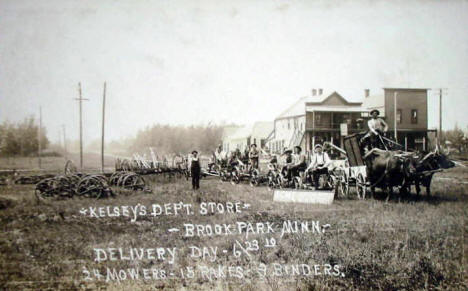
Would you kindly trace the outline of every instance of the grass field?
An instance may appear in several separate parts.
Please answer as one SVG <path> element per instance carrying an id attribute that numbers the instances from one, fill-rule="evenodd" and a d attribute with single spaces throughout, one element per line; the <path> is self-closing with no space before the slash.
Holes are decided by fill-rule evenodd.
<path id="1" fill-rule="evenodd" d="M 33 186 L 27 185 L 0 186 L 0 223 L 2 230 L 0 237 L 0 289 L 22 290 L 57 289 L 147 290 L 172 289 L 199 290 L 213 289 L 228 290 L 464 290 L 468 289 L 466 271 L 467 247 L 468 187 L 468 169 L 456 168 L 436 175 L 433 184 L 433 197 L 410 198 L 399 200 L 395 198 L 388 203 L 383 202 L 383 195 L 370 200 L 345 199 L 337 200 L 330 206 L 278 203 L 272 201 L 272 193 L 264 187 L 252 188 L 247 185 L 233 185 L 211 178 L 201 181 L 201 190 L 194 192 L 185 179 L 168 181 L 161 178 L 150 179 L 152 194 L 114 189 L 118 197 L 98 200 L 84 199 L 38 202 L 33 195 Z M 233 242 L 240 236 L 224 236 L 183 238 L 181 234 L 167 232 L 170 227 L 183 228 L 183 223 L 215 224 L 233 223 L 237 221 L 281 223 L 286 220 L 309 220 L 331 225 L 322 235 L 310 233 L 298 234 L 251 235 L 248 239 L 262 241 L 268 237 L 274 237 L 278 243 L 275 248 L 262 248 L 256 252 L 236 258 L 231 253 L 221 254 L 214 263 L 188 257 L 188 245 L 216 246 L 232 251 Z M 105 275 L 106 266 L 118 269 L 137 268 L 160 268 L 170 270 L 178 270 L 190 267 L 225 265 L 247 268 L 261 264 L 324 264 L 339 265 L 344 276 L 267 276 L 263 278 L 250 274 L 241 280 L 236 278 L 208 280 L 204 277 L 186 278 L 170 278 L 163 280 L 84 281 L 83 267 L 90 271 L 94 269 Z M 95 206 L 147 205 L 181 201 L 199 206 L 204 201 L 249 203 L 252 207 L 236 214 L 218 214 L 210 215 L 141 217 L 132 223 L 128 217 L 91 218 L 80 214 L 80 209 Z M 93 248 L 122 247 L 152 247 L 157 246 L 177 247 L 183 252 L 172 265 L 156 260 L 95 262 Z"/>

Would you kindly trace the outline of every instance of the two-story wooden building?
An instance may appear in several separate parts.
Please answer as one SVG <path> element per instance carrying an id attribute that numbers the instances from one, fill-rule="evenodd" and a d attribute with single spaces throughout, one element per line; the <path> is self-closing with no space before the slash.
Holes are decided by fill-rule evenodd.
<path id="1" fill-rule="evenodd" d="M 375 95 L 368 94 L 364 99 L 362 106 L 368 110 L 378 109 L 382 118 L 388 123 L 390 136 L 395 137 L 395 127 L 396 129 L 396 140 L 408 149 L 426 149 L 428 140 L 427 135 L 428 131 L 428 89 L 422 88 L 383 88 L 383 93 Z"/>
<path id="2" fill-rule="evenodd" d="M 311 96 L 302 97 L 294 104 L 277 117 L 274 122 L 274 133 L 273 137 L 269 142 L 269 147 L 272 151 L 277 153 L 282 151 L 286 148 L 290 148 L 296 145 L 300 145 L 307 152 L 311 151 L 316 143 L 322 143 L 327 140 L 342 147 L 342 136 L 364 130 L 363 115 L 367 115 L 367 110 L 362 108 L 362 102 L 351 102 L 335 91 L 324 93 L 322 89 L 314 89 Z"/>
<path id="3" fill-rule="evenodd" d="M 427 89 L 399 88 L 384 88 L 382 94 L 372 95 L 368 89 L 364 90 L 364 98 L 362 102 L 350 102 L 338 92 L 334 91 L 324 93 L 322 89 L 312 89 L 312 94 L 301 98 L 277 117 L 274 122 L 274 132 L 267 146 L 275 153 L 281 152 L 286 148 L 291 148 L 296 145 L 300 145 L 305 151 L 310 152 L 316 144 L 328 141 L 343 148 L 343 136 L 368 130 L 367 125 L 370 110 L 377 109 L 381 112 L 381 116 L 389 126 L 389 134 L 393 136 L 396 115 L 397 141 L 408 149 L 426 149 L 428 128 L 427 117 Z M 397 111 L 395 111 L 395 99 Z"/>

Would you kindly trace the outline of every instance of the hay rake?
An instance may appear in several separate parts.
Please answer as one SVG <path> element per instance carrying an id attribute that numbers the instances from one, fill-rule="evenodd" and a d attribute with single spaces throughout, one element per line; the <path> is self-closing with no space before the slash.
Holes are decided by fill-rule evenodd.
<path id="1" fill-rule="evenodd" d="M 117 186 L 122 187 L 126 189 L 138 191 L 137 190 L 151 191 L 146 187 L 146 183 L 143 177 L 133 172 L 123 171 L 125 172 L 116 172 L 112 174 L 109 180 L 109 184 L 113 186 Z"/>

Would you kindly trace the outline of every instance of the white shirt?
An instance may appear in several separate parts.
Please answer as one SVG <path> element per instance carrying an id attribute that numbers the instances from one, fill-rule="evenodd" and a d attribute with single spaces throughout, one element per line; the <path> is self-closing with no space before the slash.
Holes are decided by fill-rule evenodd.
<path id="1" fill-rule="evenodd" d="M 308 168 L 312 168 L 316 166 L 321 165 L 327 166 L 330 162 L 331 161 L 327 153 L 325 152 L 321 152 L 323 153 L 315 153 L 312 157 L 310 165 Z"/>
<path id="2" fill-rule="evenodd" d="M 387 127 L 388 127 L 386 123 L 380 118 L 376 118 L 376 119 L 373 118 L 368 121 L 368 126 L 370 131 L 375 132 L 376 130 L 385 131 L 386 131 Z"/>
<path id="3" fill-rule="evenodd" d="M 227 154 L 225 153 L 227 152 L 221 151 L 222 152 L 215 151 L 215 155 L 216 159 L 221 160 L 225 159 Z"/>

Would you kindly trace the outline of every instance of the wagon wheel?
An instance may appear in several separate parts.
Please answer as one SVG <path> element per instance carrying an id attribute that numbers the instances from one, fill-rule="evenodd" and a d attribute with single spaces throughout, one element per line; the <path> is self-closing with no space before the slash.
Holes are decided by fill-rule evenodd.
<path id="1" fill-rule="evenodd" d="M 325 187 L 328 189 L 334 189 L 335 187 L 335 181 L 333 176 L 332 175 L 328 175 L 327 179 L 323 182 L 325 182 Z"/>
<path id="2" fill-rule="evenodd" d="M 296 176 L 296 178 L 295 176 L 293 180 L 294 188 L 297 189 L 302 189 L 303 185 L 301 177 Z"/>
<path id="3" fill-rule="evenodd" d="M 270 189 L 270 191 L 274 189 L 276 186 L 275 182 L 276 178 L 275 180 L 274 176 L 270 175 L 268 178 L 268 182 L 267 186 L 269 191 Z"/>
<path id="4" fill-rule="evenodd" d="M 231 184 L 236 185 L 234 184 L 239 184 L 240 180 L 239 176 L 239 172 L 236 170 L 235 169 L 232 173 L 231 178 Z"/>
<path id="5" fill-rule="evenodd" d="M 365 197 L 367 189 L 366 182 L 362 174 L 358 174 L 358 175 L 356 179 L 356 188 L 357 194 L 359 199 L 365 199 Z"/>
<path id="6" fill-rule="evenodd" d="M 144 190 L 146 186 L 146 183 L 144 179 L 140 175 L 134 174 L 126 177 L 126 178 L 124 181 L 124 188 L 128 189 L 137 190 Z"/>
<path id="7" fill-rule="evenodd" d="M 50 185 L 52 180 L 52 178 L 48 178 L 43 180 L 42 180 L 36 184 L 35 191 L 35 195 L 38 200 L 53 197 L 52 189 Z"/>
<path id="8" fill-rule="evenodd" d="M 225 173 L 222 169 L 219 176 L 220 177 L 220 181 L 226 181 L 226 178 Z"/>
<path id="9" fill-rule="evenodd" d="M 250 180 L 250 185 L 251 187 L 255 187 L 259 185 L 259 174 L 258 169 L 257 171 L 256 169 L 252 171 L 252 174 Z"/>
<path id="10" fill-rule="evenodd" d="M 106 183 L 99 177 L 93 176 L 87 176 L 83 178 L 82 178 L 78 184 L 76 188 L 76 193 L 78 196 L 90 198 L 96 198 L 96 199 L 100 198 L 109 192 L 109 190 Z"/>
<path id="11" fill-rule="evenodd" d="M 124 172 L 114 172 L 109 179 L 109 184 L 113 186 L 117 185 L 117 182 L 120 177 L 123 173 Z"/>
<path id="12" fill-rule="evenodd" d="M 276 184 L 279 189 L 285 188 L 286 185 L 285 184 L 284 179 L 280 173 L 276 178 Z"/>
<path id="13" fill-rule="evenodd" d="M 342 175 L 341 175 L 338 183 L 339 187 L 339 192 L 342 197 L 348 197 L 350 188 L 349 184 L 349 180 L 345 173 L 343 171 Z"/>

